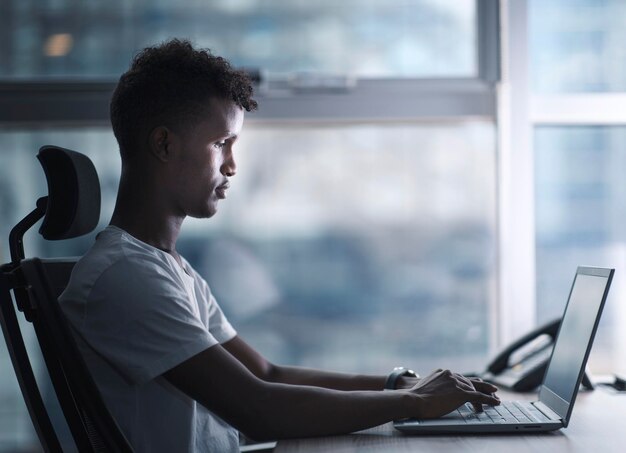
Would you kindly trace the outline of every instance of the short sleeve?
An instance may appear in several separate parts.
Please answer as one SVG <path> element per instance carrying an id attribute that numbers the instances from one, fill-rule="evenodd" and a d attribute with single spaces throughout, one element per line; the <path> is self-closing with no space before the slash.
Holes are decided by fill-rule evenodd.
<path id="1" fill-rule="evenodd" d="M 222 344 L 234 338 L 237 334 L 235 330 L 230 323 L 222 311 L 215 298 L 210 292 L 207 287 L 209 302 L 209 333 L 221 344 Z"/>
<path id="2" fill-rule="evenodd" d="M 112 365 L 121 374 L 132 382 L 139 384 L 149 381 L 200 352 L 219 343 L 202 322 L 194 295 L 187 288 L 184 281 L 169 269 L 154 262 L 138 264 L 123 258 L 109 267 L 96 281 L 88 298 L 84 318 L 80 332 L 87 344 Z"/>
<path id="3" fill-rule="evenodd" d="M 221 344 L 225 343 L 233 338 L 238 334 L 230 323 L 212 293 L 209 286 L 205 280 L 187 261 L 183 259 L 185 267 L 196 283 L 196 287 L 206 303 L 208 308 L 208 322 L 210 334 Z"/>

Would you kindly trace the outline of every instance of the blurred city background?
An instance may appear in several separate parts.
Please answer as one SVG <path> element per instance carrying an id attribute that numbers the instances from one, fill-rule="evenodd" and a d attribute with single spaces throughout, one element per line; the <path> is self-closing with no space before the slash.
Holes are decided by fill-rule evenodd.
<path id="1" fill-rule="evenodd" d="M 296 117 L 286 121 L 261 121 L 250 113 L 235 151 L 239 170 L 227 197 L 211 221 L 187 219 L 177 248 L 208 281 L 226 314 L 241 335 L 274 362 L 346 371 L 384 374 L 397 365 L 412 366 L 423 374 L 439 366 L 467 372 L 481 370 L 492 355 L 498 273 L 497 198 L 497 126 L 495 118 L 470 116 L 451 119 L 391 121 L 385 117 L 337 122 L 310 121 Z M 4 0 L 0 7 L 0 78 L 4 81 L 116 81 L 138 49 L 171 37 L 187 37 L 244 68 L 258 71 L 264 81 L 315 73 L 348 76 L 355 79 L 476 79 L 479 75 L 476 0 L 222 1 L 134 1 Z M 534 129 L 537 298 L 537 323 L 561 315 L 577 264 L 621 266 L 626 262 L 626 236 L 622 227 L 626 214 L 626 184 L 621 174 L 626 165 L 626 128 L 610 126 L 545 126 Z M 573 92 L 618 92 L 626 89 L 626 3 L 617 0 L 529 1 L 530 84 L 534 94 Z M 46 191 L 44 175 L 34 156 L 41 145 L 54 144 L 85 153 L 94 161 L 104 191 L 100 230 L 109 222 L 121 169 L 117 146 L 108 124 L 50 125 L 43 123 L 36 126 L 0 126 L 0 262 L 8 261 L 7 233 Z M 0 346 L 0 451 L 35 451 L 37 443 L 3 342 Z M 591 361 L 592 371 L 609 372 L 615 369 L 617 320 L 623 288 L 615 283 Z M 96 235 L 52 243 L 40 240 L 34 229 L 26 239 L 26 255 L 57 256 L 82 255 Z M 34 349 L 32 332 L 27 339 Z"/>

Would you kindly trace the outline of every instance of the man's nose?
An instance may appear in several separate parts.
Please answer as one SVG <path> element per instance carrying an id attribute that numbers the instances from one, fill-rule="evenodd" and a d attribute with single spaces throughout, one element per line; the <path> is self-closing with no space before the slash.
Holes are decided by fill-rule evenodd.
<path id="1" fill-rule="evenodd" d="M 237 167 L 233 156 L 231 152 L 227 156 L 220 169 L 220 172 L 224 175 L 228 177 L 231 177 L 235 175 Z"/>

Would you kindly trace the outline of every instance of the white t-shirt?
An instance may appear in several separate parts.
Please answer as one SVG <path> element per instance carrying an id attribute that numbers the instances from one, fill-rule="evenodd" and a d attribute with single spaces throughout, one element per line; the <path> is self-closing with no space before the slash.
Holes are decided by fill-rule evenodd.
<path id="1" fill-rule="evenodd" d="M 169 254 L 140 241 L 118 227 L 109 226 L 99 234 L 93 247 L 76 263 L 68 287 L 58 300 L 73 329 L 78 345 L 110 411 L 136 452 L 221 452 L 238 451 L 238 432 L 217 416 L 173 386 L 161 374 L 209 347 L 231 340 L 237 334 L 223 314 L 205 281 L 183 260 L 184 268 Z"/>

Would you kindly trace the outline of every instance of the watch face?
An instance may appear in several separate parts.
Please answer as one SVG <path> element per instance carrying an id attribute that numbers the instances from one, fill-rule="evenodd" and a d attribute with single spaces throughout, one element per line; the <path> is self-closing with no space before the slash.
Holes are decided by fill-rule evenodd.
<path id="1" fill-rule="evenodd" d="M 393 370 L 393 372 L 399 372 L 404 371 L 404 373 L 400 374 L 400 376 L 417 377 L 417 372 L 416 374 L 413 370 L 405 368 L 406 367 L 395 367 Z"/>

